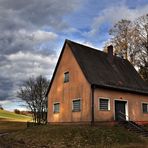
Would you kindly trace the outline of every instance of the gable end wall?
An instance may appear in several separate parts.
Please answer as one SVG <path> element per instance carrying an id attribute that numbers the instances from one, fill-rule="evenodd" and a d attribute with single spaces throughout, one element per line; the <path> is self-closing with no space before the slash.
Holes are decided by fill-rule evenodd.
<path id="1" fill-rule="evenodd" d="M 49 123 L 62 122 L 87 122 L 91 120 L 91 108 L 90 110 L 91 104 L 91 90 L 90 85 L 86 79 L 72 52 L 69 46 L 66 44 L 63 54 L 61 58 L 56 72 L 48 95 L 48 121 Z M 72 100 L 77 98 L 81 98 L 81 107 L 82 111 L 80 112 L 72 112 Z M 60 104 L 60 112 L 58 113 L 53 113 L 53 104 L 57 102 L 61 103 Z M 63 82 L 64 78 L 64 73 L 68 71 L 70 76 L 70 80 L 67 84 Z"/>

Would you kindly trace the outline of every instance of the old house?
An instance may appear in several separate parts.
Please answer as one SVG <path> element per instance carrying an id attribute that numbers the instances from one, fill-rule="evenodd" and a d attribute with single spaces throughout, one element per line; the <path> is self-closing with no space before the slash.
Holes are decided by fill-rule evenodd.
<path id="1" fill-rule="evenodd" d="M 67 40 L 66 40 L 63 47 L 50 84 L 47 95 L 48 95 L 48 123 L 83 123 L 85 124 L 101 122 L 113 122 L 122 118 L 126 120 L 132 120 L 141 123 L 148 123 L 148 89 L 146 85 L 132 65 L 128 61 L 117 56 L 113 55 L 113 47 L 111 46 L 108 47 L 108 53 L 103 52 L 80 44 Z"/>

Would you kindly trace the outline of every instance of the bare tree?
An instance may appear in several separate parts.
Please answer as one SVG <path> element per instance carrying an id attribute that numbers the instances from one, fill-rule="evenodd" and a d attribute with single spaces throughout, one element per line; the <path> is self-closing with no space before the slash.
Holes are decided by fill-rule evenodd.
<path id="1" fill-rule="evenodd" d="M 131 49 L 133 49 L 133 51 L 131 51 L 135 54 L 133 55 L 137 55 L 139 56 L 135 58 L 136 62 L 135 64 L 139 65 L 140 66 L 142 65 L 140 64 L 145 64 L 145 61 L 147 64 L 148 60 L 147 58 L 148 54 L 148 14 L 146 15 L 145 15 L 141 17 L 140 17 L 133 22 L 132 25 L 131 29 L 132 33 L 132 37 L 131 37 L 129 42 L 130 42 Z"/>
<path id="2" fill-rule="evenodd" d="M 43 76 L 38 76 L 36 79 L 32 78 L 30 78 L 24 82 L 24 85 L 19 89 L 18 93 L 18 97 L 22 99 L 22 100 L 26 102 L 28 108 L 30 109 L 34 116 L 34 121 L 39 124 L 48 122 L 47 121 L 47 97 L 45 96 L 46 94 L 49 83 L 46 78 L 42 77 Z"/>
<path id="3" fill-rule="evenodd" d="M 129 31 L 129 26 L 131 22 L 132 21 L 126 20 L 122 20 L 120 21 L 114 25 L 114 26 L 109 32 L 109 33 L 112 37 L 110 42 L 113 44 L 115 51 L 116 54 L 121 54 L 121 52 L 126 59 L 128 58 L 128 41 L 129 33 L 128 29 Z"/>
<path id="4" fill-rule="evenodd" d="M 110 31 L 110 35 L 112 35 L 112 37 L 110 41 L 110 44 L 113 44 L 115 49 L 115 53 L 119 53 L 121 54 L 127 59 L 137 68 L 138 68 L 139 72 L 143 78 L 144 80 L 148 81 L 148 14 L 144 15 L 131 22 L 132 21 L 126 20 L 122 20 L 120 21 L 116 24 L 114 26 Z"/>
<path id="5" fill-rule="evenodd" d="M 148 14 L 145 15 L 140 17 L 133 22 L 131 26 L 132 35 L 130 40 L 129 40 L 131 48 L 130 47 L 131 51 L 130 52 L 132 56 L 132 63 L 138 67 L 139 69 L 139 73 L 142 75 L 143 79 L 147 81 L 148 83 Z"/>

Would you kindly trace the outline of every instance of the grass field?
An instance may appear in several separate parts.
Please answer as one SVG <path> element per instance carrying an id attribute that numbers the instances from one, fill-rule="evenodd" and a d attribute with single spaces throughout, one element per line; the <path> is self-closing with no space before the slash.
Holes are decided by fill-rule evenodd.
<path id="1" fill-rule="evenodd" d="M 27 125 L 26 124 L 27 121 L 31 121 L 32 119 L 32 117 L 18 114 L 15 114 L 15 113 L 3 110 L 0 110 L 0 133 L 5 133 L 19 130 L 24 129 L 25 129 Z"/>
<path id="2" fill-rule="evenodd" d="M 27 126 L 26 122 L 21 122 L 13 121 L 1 120 L 0 118 L 0 134 L 3 133 L 7 133 L 16 131 L 21 130 L 26 128 Z"/>
<path id="3" fill-rule="evenodd" d="M 0 118 L 3 119 L 14 121 L 18 121 L 22 122 L 20 121 L 24 122 L 32 120 L 32 118 L 31 117 L 19 114 L 16 114 L 16 113 L 3 110 L 0 109 Z"/>
<path id="4" fill-rule="evenodd" d="M 6 111 L 1 111 L 0 109 L 0 133 L 8 133 L 10 134 L 4 136 L 0 136 L 0 148 L 6 147 L 23 148 L 32 148 L 30 147 L 37 148 L 43 147 L 46 148 L 67 148 L 65 147 L 72 148 L 126 148 L 148 148 L 148 138 L 144 138 L 138 135 L 139 134 L 132 133 L 121 127 L 117 126 L 98 126 L 94 127 L 88 126 L 58 126 L 42 125 L 30 128 L 26 128 L 26 121 L 32 120 L 31 119 L 31 117 L 16 114 Z"/>
<path id="5" fill-rule="evenodd" d="M 31 147 L 38 148 L 42 147 L 47 148 L 78 148 L 131 148 L 147 148 L 148 146 L 148 139 L 146 138 L 141 137 L 138 135 L 134 133 L 132 133 L 118 126 L 111 127 L 101 126 L 94 127 L 88 126 L 55 126 L 44 125 L 35 127 L 31 128 L 28 128 L 5 136 L 0 138 L 0 143 L 3 147 L 7 147 L 11 146 L 14 147 L 29 148 Z"/>

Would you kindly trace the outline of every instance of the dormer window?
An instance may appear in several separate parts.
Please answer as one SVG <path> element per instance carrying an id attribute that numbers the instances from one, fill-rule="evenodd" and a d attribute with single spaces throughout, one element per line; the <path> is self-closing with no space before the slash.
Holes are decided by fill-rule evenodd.
<path id="1" fill-rule="evenodd" d="M 65 72 L 64 75 L 64 83 L 70 82 L 69 81 L 69 72 Z"/>

